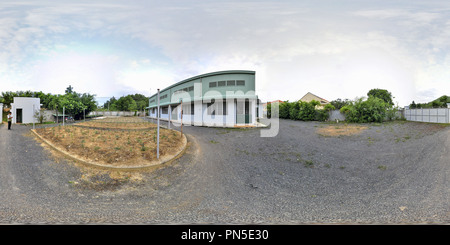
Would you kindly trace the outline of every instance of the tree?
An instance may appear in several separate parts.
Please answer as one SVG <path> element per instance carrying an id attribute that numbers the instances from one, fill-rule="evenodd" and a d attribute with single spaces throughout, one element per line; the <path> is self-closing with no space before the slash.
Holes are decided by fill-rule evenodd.
<path id="1" fill-rule="evenodd" d="M 107 101 L 104 103 L 103 107 L 104 109 L 113 110 L 113 111 L 116 110 L 115 104 L 117 100 L 114 96 L 112 97 Z"/>
<path id="2" fill-rule="evenodd" d="M 52 99 L 51 101 L 52 105 L 56 105 L 59 112 L 62 112 L 64 107 L 65 113 L 71 115 L 77 120 L 83 118 L 84 114 L 88 115 L 87 114 L 92 111 L 96 110 L 97 106 L 95 100 L 95 95 L 88 94 L 86 93 L 82 94 L 76 93 L 73 89 L 73 87 L 69 85 L 65 92 L 65 94 Z"/>
<path id="3" fill-rule="evenodd" d="M 73 92 L 73 88 L 70 84 L 69 87 L 66 88 L 65 93 L 65 94 L 69 94 Z"/>
<path id="4" fill-rule="evenodd" d="M 128 96 L 123 96 L 118 99 L 115 103 L 117 110 L 124 111 L 132 111 L 137 110 L 137 105 L 131 95 L 126 95 Z"/>
<path id="5" fill-rule="evenodd" d="M 371 89 L 367 94 L 368 97 L 375 97 L 380 99 L 391 106 L 395 105 L 394 104 L 392 100 L 393 99 L 392 94 L 388 91 L 384 89 Z"/>
<path id="6" fill-rule="evenodd" d="M 387 103 L 383 100 L 377 97 L 372 96 L 365 100 L 360 98 L 353 102 L 341 108 L 340 111 L 346 115 L 346 120 L 350 122 L 361 123 L 377 122 L 381 122 L 385 121 L 387 110 L 393 107 Z"/>
<path id="7" fill-rule="evenodd" d="M 347 99 L 343 100 L 339 98 L 337 99 L 332 101 L 329 103 L 335 107 L 335 109 L 340 109 L 344 106 L 349 104 L 350 102 L 351 101 Z"/>
<path id="8" fill-rule="evenodd" d="M 131 96 L 136 103 L 136 106 L 137 110 L 141 110 L 141 111 L 145 109 L 145 108 L 149 106 L 149 97 L 147 97 L 141 94 L 133 94 L 135 95 L 131 95 Z"/>

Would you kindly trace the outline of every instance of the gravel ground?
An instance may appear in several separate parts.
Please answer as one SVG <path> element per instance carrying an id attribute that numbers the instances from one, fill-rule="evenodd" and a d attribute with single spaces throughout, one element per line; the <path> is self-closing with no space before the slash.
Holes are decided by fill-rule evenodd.
<path id="1" fill-rule="evenodd" d="M 379 224 L 392 223 L 450 223 L 450 186 L 449 182 L 450 164 L 450 129 L 441 125 L 409 122 L 400 122 L 368 125 L 368 129 L 357 135 L 350 136 L 328 137 L 317 134 L 316 129 L 330 125 L 325 123 L 281 120 L 279 134 L 272 138 L 260 138 L 260 129 L 232 129 L 183 126 L 183 132 L 187 134 L 189 145 L 185 154 L 173 162 L 153 171 L 126 173 L 117 178 L 118 173 L 85 168 L 50 151 L 31 135 L 29 126 L 14 125 L 9 132 L 6 125 L 0 125 L 0 223 L 63 224 L 247 224 L 371 223 Z"/>

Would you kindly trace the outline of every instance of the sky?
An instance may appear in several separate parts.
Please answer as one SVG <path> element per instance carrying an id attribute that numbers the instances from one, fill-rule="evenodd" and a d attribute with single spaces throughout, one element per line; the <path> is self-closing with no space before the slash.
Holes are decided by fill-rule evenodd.
<path id="1" fill-rule="evenodd" d="M 450 95 L 450 1 L 378 0 L 243 0 L 235 1 L 213 0 L 204 1 L 182 0 L 100 0 L 96 1 L 74 0 L 43 1 L 37 0 L 1 0 L 0 5 L 0 92 L 32 90 L 61 95 L 70 84 L 76 92 L 95 94 L 99 101 L 131 94 L 139 93 L 149 96 L 174 83 L 201 74 L 225 70 L 251 70 L 256 72 L 256 93 L 262 101 L 284 100 L 295 101 L 310 92 L 328 100 L 349 99 L 365 96 L 369 90 L 375 88 L 386 89 L 391 92 L 397 105 L 403 107 L 414 101 L 418 103 L 428 102 L 444 95 Z"/>

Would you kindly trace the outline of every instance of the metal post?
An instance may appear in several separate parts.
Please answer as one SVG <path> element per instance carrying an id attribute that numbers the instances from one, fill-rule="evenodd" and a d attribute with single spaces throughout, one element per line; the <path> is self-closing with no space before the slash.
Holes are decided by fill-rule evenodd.
<path id="1" fill-rule="evenodd" d="M 171 105 L 169 105 L 168 108 L 168 129 L 172 128 L 170 127 L 171 121 L 171 113 L 172 115 Z"/>
<path id="2" fill-rule="evenodd" d="M 33 103 L 33 129 L 35 129 L 35 116 L 36 118 L 35 110 L 35 106 Z"/>
<path id="3" fill-rule="evenodd" d="M 63 127 L 65 124 L 65 108 L 63 105 L 63 120 L 62 118 L 63 122 Z"/>
<path id="4" fill-rule="evenodd" d="M 160 121 L 160 93 L 159 95 L 160 90 L 158 88 L 157 93 L 157 159 L 159 159 L 159 139 L 160 131 L 159 133 Z"/>
<path id="5" fill-rule="evenodd" d="M 85 121 L 85 107 L 83 110 L 84 118 L 84 123 Z"/>
<path id="6" fill-rule="evenodd" d="M 181 111 L 180 115 L 181 121 L 181 132 L 180 137 L 182 137 L 183 125 L 182 121 L 183 117 L 183 110 L 182 99 L 181 101 Z"/>

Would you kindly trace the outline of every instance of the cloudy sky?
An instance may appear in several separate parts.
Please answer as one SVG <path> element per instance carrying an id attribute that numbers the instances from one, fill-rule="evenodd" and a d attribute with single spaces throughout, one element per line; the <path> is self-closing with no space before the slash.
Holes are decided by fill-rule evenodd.
<path id="1" fill-rule="evenodd" d="M 426 0 L 422 1 L 404 0 L 292 0 L 238 0 L 234 1 L 212 0 L 195 1 L 191 0 L 130 0 L 124 1 L 112 0 L 86 1 L 64 0 L 52 1 L 30 0 L 1 0 L 0 5 L 0 92 L 24 90 L 39 91 L 55 94 L 63 94 L 66 87 L 73 85 L 75 92 L 96 94 L 99 98 L 139 93 L 148 96 L 174 83 L 196 75 L 223 70 L 256 70 L 256 92 L 264 102 L 278 99 L 294 101 L 311 92 L 329 100 L 362 97 L 372 88 L 388 89 L 401 107 L 414 102 L 427 102 L 445 94 L 450 96 L 450 5 L 448 1 Z"/>

